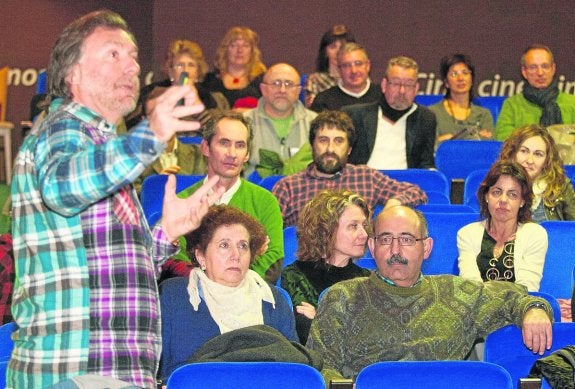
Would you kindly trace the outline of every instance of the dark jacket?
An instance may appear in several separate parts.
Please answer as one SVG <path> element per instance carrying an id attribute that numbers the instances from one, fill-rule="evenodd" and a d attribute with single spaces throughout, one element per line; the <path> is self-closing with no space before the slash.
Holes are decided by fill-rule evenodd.
<path id="1" fill-rule="evenodd" d="M 406 122 L 406 157 L 408 168 L 434 168 L 434 146 L 436 135 L 436 120 L 434 115 L 430 110 L 425 107 L 418 105 L 416 110 L 409 115 Z M 352 119 L 356 132 L 356 136 L 348 162 L 354 164 L 367 164 L 373 150 L 376 137 L 379 103 L 370 103 L 350 106 L 342 108 Z"/>

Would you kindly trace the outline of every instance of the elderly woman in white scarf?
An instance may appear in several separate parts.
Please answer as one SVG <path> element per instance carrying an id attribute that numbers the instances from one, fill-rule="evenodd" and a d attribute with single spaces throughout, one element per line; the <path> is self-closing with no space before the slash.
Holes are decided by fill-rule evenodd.
<path id="1" fill-rule="evenodd" d="M 168 377 L 177 367 L 186 364 L 195 351 L 207 341 L 219 335 L 238 329 L 260 324 L 267 325 L 274 328 L 291 341 L 297 341 L 293 311 L 285 299 L 275 287 L 270 285 L 255 272 L 248 268 L 256 255 L 264 251 L 267 244 L 267 235 L 263 226 L 251 216 L 235 208 L 223 205 L 211 207 L 208 213 L 202 220 L 200 227 L 186 236 L 188 255 L 196 260 L 199 266 L 191 271 L 189 278 L 178 277 L 166 280 L 160 285 L 160 294 L 162 314 L 162 351 L 161 376 L 165 383 Z"/>
<path id="2" fill-rule="evenodd" d="M 531 208 L 532 220 L 536 222 L 547 220 L 575 220 L 575 192 L 572 184 L 565 174 L 562 161 L 553 138 L 545 128 L 539 125 L 529 125 L 516 129 L 503 145 L 500 159 L 514 160 L 525 168 L 533 183 L 534 200 Z"/>

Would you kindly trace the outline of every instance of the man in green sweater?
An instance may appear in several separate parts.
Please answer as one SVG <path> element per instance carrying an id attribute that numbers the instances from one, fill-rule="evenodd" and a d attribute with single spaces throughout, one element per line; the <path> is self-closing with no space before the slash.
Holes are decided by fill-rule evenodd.
<path id="1" fill-rule="evenodd" d="M 433 246 L 433 239 L 427 236 L 427 224 L 422 214 L 404 206 L 398 206 L 383 210 L 374 223 L 374 235 L 367 243 L 377 263 L 377 269 L 369 278 L 358 278 L 338 283 L 331 287 L 322 298 L 306 345 L 324 355 L 323 375 L 327 383 L 336 378 L 355 378 L 362 368 L 380 361 L 415 360 L 464 360 L 471 350 L 476 339 L 508 324 L 522 326 L 525 345 L 535 353 L 541 354 L 551 347 L 552 333 L 551 324 L 552 310 L 544 300 L 528 295 L 524 288 L 511 282 L 495 281 L 484 283 L 467 280 L 453 275 L 423 276 L 421 272 L 422 261 L 428 258 Z"/>
<path id="2" fill-rule="evenodd" d="M 249 160 L 253 133 L 250 119 L 245 118 L 242 114 L 232 111 L 222 111 L 214 114 L 213 118 L 205 125 L 202 136 L 201 149 L 203 154 L 207 159 L 207 179 L 216 175 L 220 177 L 216 187 L 224 187 L 225 192 L 218 203 L 233 206 L 251 215 L 264 225 L 269 239 L 268 249 L 253 262 L 250 268 L 271 283 L 275 284 L 281 271 L 284 253 L 283 238 L 283 220 L 277 199 L 266 189 L 240 178 L 241 173 L 245 163 Z M 181 197 L 188 197 L 201 186 L 202 181 L 177 194 Z"/>
<path id="3" fill-rule="evenodd" d="M 503 141 L 507 139 L 515 129 L 530 124 L 539 124 L 546 126 L 557 124 L 575 124 L 575 96 L 559 91 L 558 82 L 555 78 L 556 66 L 552 52 L 547 46 L 536 44 L 528 47 L 524 52 L 521 58 L 521 72 L 525 81 L 523 91 L 507 98 L 504 102 L 496 124 L 495 138 Z"/>

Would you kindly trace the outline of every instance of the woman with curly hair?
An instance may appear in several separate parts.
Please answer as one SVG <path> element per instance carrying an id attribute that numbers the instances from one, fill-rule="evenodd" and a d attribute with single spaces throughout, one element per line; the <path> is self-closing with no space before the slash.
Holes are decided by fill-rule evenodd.
<path id="1" fill-rule="evenodd" d="M 534 197 L 531 211 L 533 221 L 538 222 L 546 220 L 575 220 L 575 192 L 572 184 L 563 169 L 563 164 L 553 138 L 545 128 L 539 125 L 528 125 L 523 127 L 516 129 L 503 145 L 499 159 L 509 159 L 517 162 L 524 167 L 532 180 Z"/>
<path id="2" fill-rule="evenodd" d="M 203 83 L 206 88 L 213 92 L 221 92 L 227 99 L 231 108 L 240 99 L 252 98 L 255 102 L 261 95 L 259 87 L 266 68 L 261 59 L 261 52 L 258 46 L 259 40 L 257 33 L 249 28 L 237 26 L 229 29 L 224 36 L 216 52 L 216 57 L 214 63 L 215 71 L 207 74 Z"/>
<path id="3" fill-rule="evenodd" d="M 312 320 L 315 316 L 319 295 L 323 290 L 340 281 L 362 276 L 369 276 L 370 271 L 354 264 L 353 259 L 363 257 L 368 237 L 370 218 L 370 211 L 367 203 L 362 197 L 348 190 L 326 190 L 319 193 L 305 205 L 299 216 L 296 231 L 298 241 L 297 260 L 282 271 L 281 285 L 291 296 L 296 316 L 296 327 L 300 341 L 305 345 Z"/>

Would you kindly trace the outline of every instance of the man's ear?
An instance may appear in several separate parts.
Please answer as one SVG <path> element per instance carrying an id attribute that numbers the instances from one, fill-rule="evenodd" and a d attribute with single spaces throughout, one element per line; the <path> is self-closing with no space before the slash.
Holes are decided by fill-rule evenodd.
<path id="1" fill-rule="evenodd" d="M 423 256 L 424 260 L 428 259 L 432 251 L 433 245 L 433 239 L 430 237 L 429 237 L 423 241 L 424 245 L 424 251 Z"/>
<path id="2" fill-rule="evenodd" d="M 207 140 L 203 139 L 202 140 L 200 144 L 201 151 L 202 153 L 205 157 L 209 157 L 209 146 L 207 142 Z"/>

